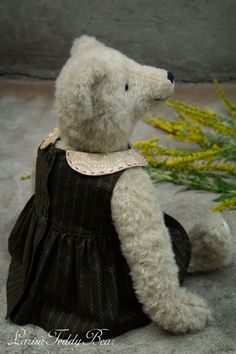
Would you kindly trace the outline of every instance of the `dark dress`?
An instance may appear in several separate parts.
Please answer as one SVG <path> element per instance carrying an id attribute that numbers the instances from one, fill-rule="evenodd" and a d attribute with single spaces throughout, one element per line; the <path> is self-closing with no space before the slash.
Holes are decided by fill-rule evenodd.
<path id="1" fill-rule="evenodd" d="M 132 329 L 147 325 L 152 321 L 143 311 L 142 306 L 135 295 L 130 274 L 130 270 L 124 257 L 121 252 L 120 242 L 111 218 L 111 208 L 110 204 L 114 187 L 124 170 L 103 176 L 87 176 L 74 171 L 67 163 L 64 151 L 56 147 L 52 142 L 45 150 L 38 149 L 35 193 L 29 200 L 18 218 L 9 238 L 9 251 L 12 256 L 7 283 L 7 316 L 17 324 L 22 325 L 31 323 L 39 326 L 54 335 L 55 329 L 69 329 L 60 335 L 60 338 L 79 338 L 87 342 L 86 334 L 89 330 L 99 328 L 109 330 L 103 332 L 102 338 L 112 338 Z M 189 264 L 191 248 L 187 234 L 179 223 L 165 213 L 165 222 L 170 231 L 174 251 L 179 270 L 179 280 L 182 285 Z"/>

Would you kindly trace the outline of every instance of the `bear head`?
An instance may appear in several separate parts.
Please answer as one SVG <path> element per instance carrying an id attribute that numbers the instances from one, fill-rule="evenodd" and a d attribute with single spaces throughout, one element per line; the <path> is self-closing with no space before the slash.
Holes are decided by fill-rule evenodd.
<path id="1" fill-rule="evenodd" d="M 84 35 L 74 41 L 71 51 L 71 55 L 57 78 L 55 98 L 61 136 L 66 145 L 76 150 L 90 152 L 105 153 L 127 149 L 130 136 L 137 121 L 158 102 L 167 99 L 173 92 L 174 88 L 173 75 L 165 70 L 139 64 L 118 51 L 106 46 L 95 38 Z"/>

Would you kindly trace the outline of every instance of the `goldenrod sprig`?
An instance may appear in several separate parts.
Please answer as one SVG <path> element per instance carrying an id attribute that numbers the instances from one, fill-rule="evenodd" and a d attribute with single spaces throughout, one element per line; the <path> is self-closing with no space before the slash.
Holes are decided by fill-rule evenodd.
<path id="1" fill-rule="evenodd" d="M 173 107 L 176 111 L 178 113 L 185 116 L 186 117 L 190 120 L 201 125 L 208 127 L 217 132 L 217 133 L 229 135 L 235 135 L 236 133 L 236 128 L 228 125 L 222 122 L 222 121 L 217 114 L 209 112 L 209 110 L 200 110 L 199 108 L 176 101 L 170 100 L 167 103 L 168 106 Z"/>
<path id="2" fill-rule="evenodd" d="M 196 107 L 176 101 L 169 101 L 168 105 L 176 110 L 177 120 L 167 120 L 160 117 L 144 118 L 147 123 L 165 132 L 171 137 L 187 143 L 195 143 L 195 146 L 191 145 L 185 149 L 170 147 L 166 147 L 160 144 L 157 137 L 146 141 L 140 141 L 133 144 L 136 149 L 140 150 L 149 162 L 148 171 L 155 182 L 170 182 L 185 186 L 185 189 L 194 189 L 216 193 L 220 193 L 220 196 L 214 200 L 219 203 L 212 207 L 211 211 L 221 211 L 225 209 L 236 209 L 236 119 L 236 106 L 231 103 L 226 97 L 217 82 L 215 82 L 218 94 L 227 109 L 230 113 L 231 117 L 217 114 L 207 109 L 200 109 Z"/>
<path id="3" fill-rule="evenodd" d="M 215 87 L 218 95 L 224 103 L 225 107 L 231 115 L 232 116 L 236 118 L 236 105 L 233 104 L 228 100 L 220 86 L 218 80 L 215 79 L 214 82 Z"/>

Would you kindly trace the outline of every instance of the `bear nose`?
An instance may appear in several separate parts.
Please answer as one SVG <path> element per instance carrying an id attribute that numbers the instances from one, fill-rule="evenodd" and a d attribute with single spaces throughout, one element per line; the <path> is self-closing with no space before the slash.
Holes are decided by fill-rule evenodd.
<path id="1" fill-rule="evenodd" d="M 174 77 L 173 73 L 169 72 L 167 73 L 167 77 L 171 82 L 172 84 L 174 81 Z"/>

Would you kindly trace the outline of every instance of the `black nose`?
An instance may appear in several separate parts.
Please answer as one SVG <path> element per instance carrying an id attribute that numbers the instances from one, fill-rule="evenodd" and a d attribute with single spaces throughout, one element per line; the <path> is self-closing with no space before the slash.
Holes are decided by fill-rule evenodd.
<path id="1" fill-rule="evenodd" d="M 167 77 L 171 82 L 172 84 L 174 81 L 174 77 L 173 73 L 169 72 L 167 73 Z"/>

